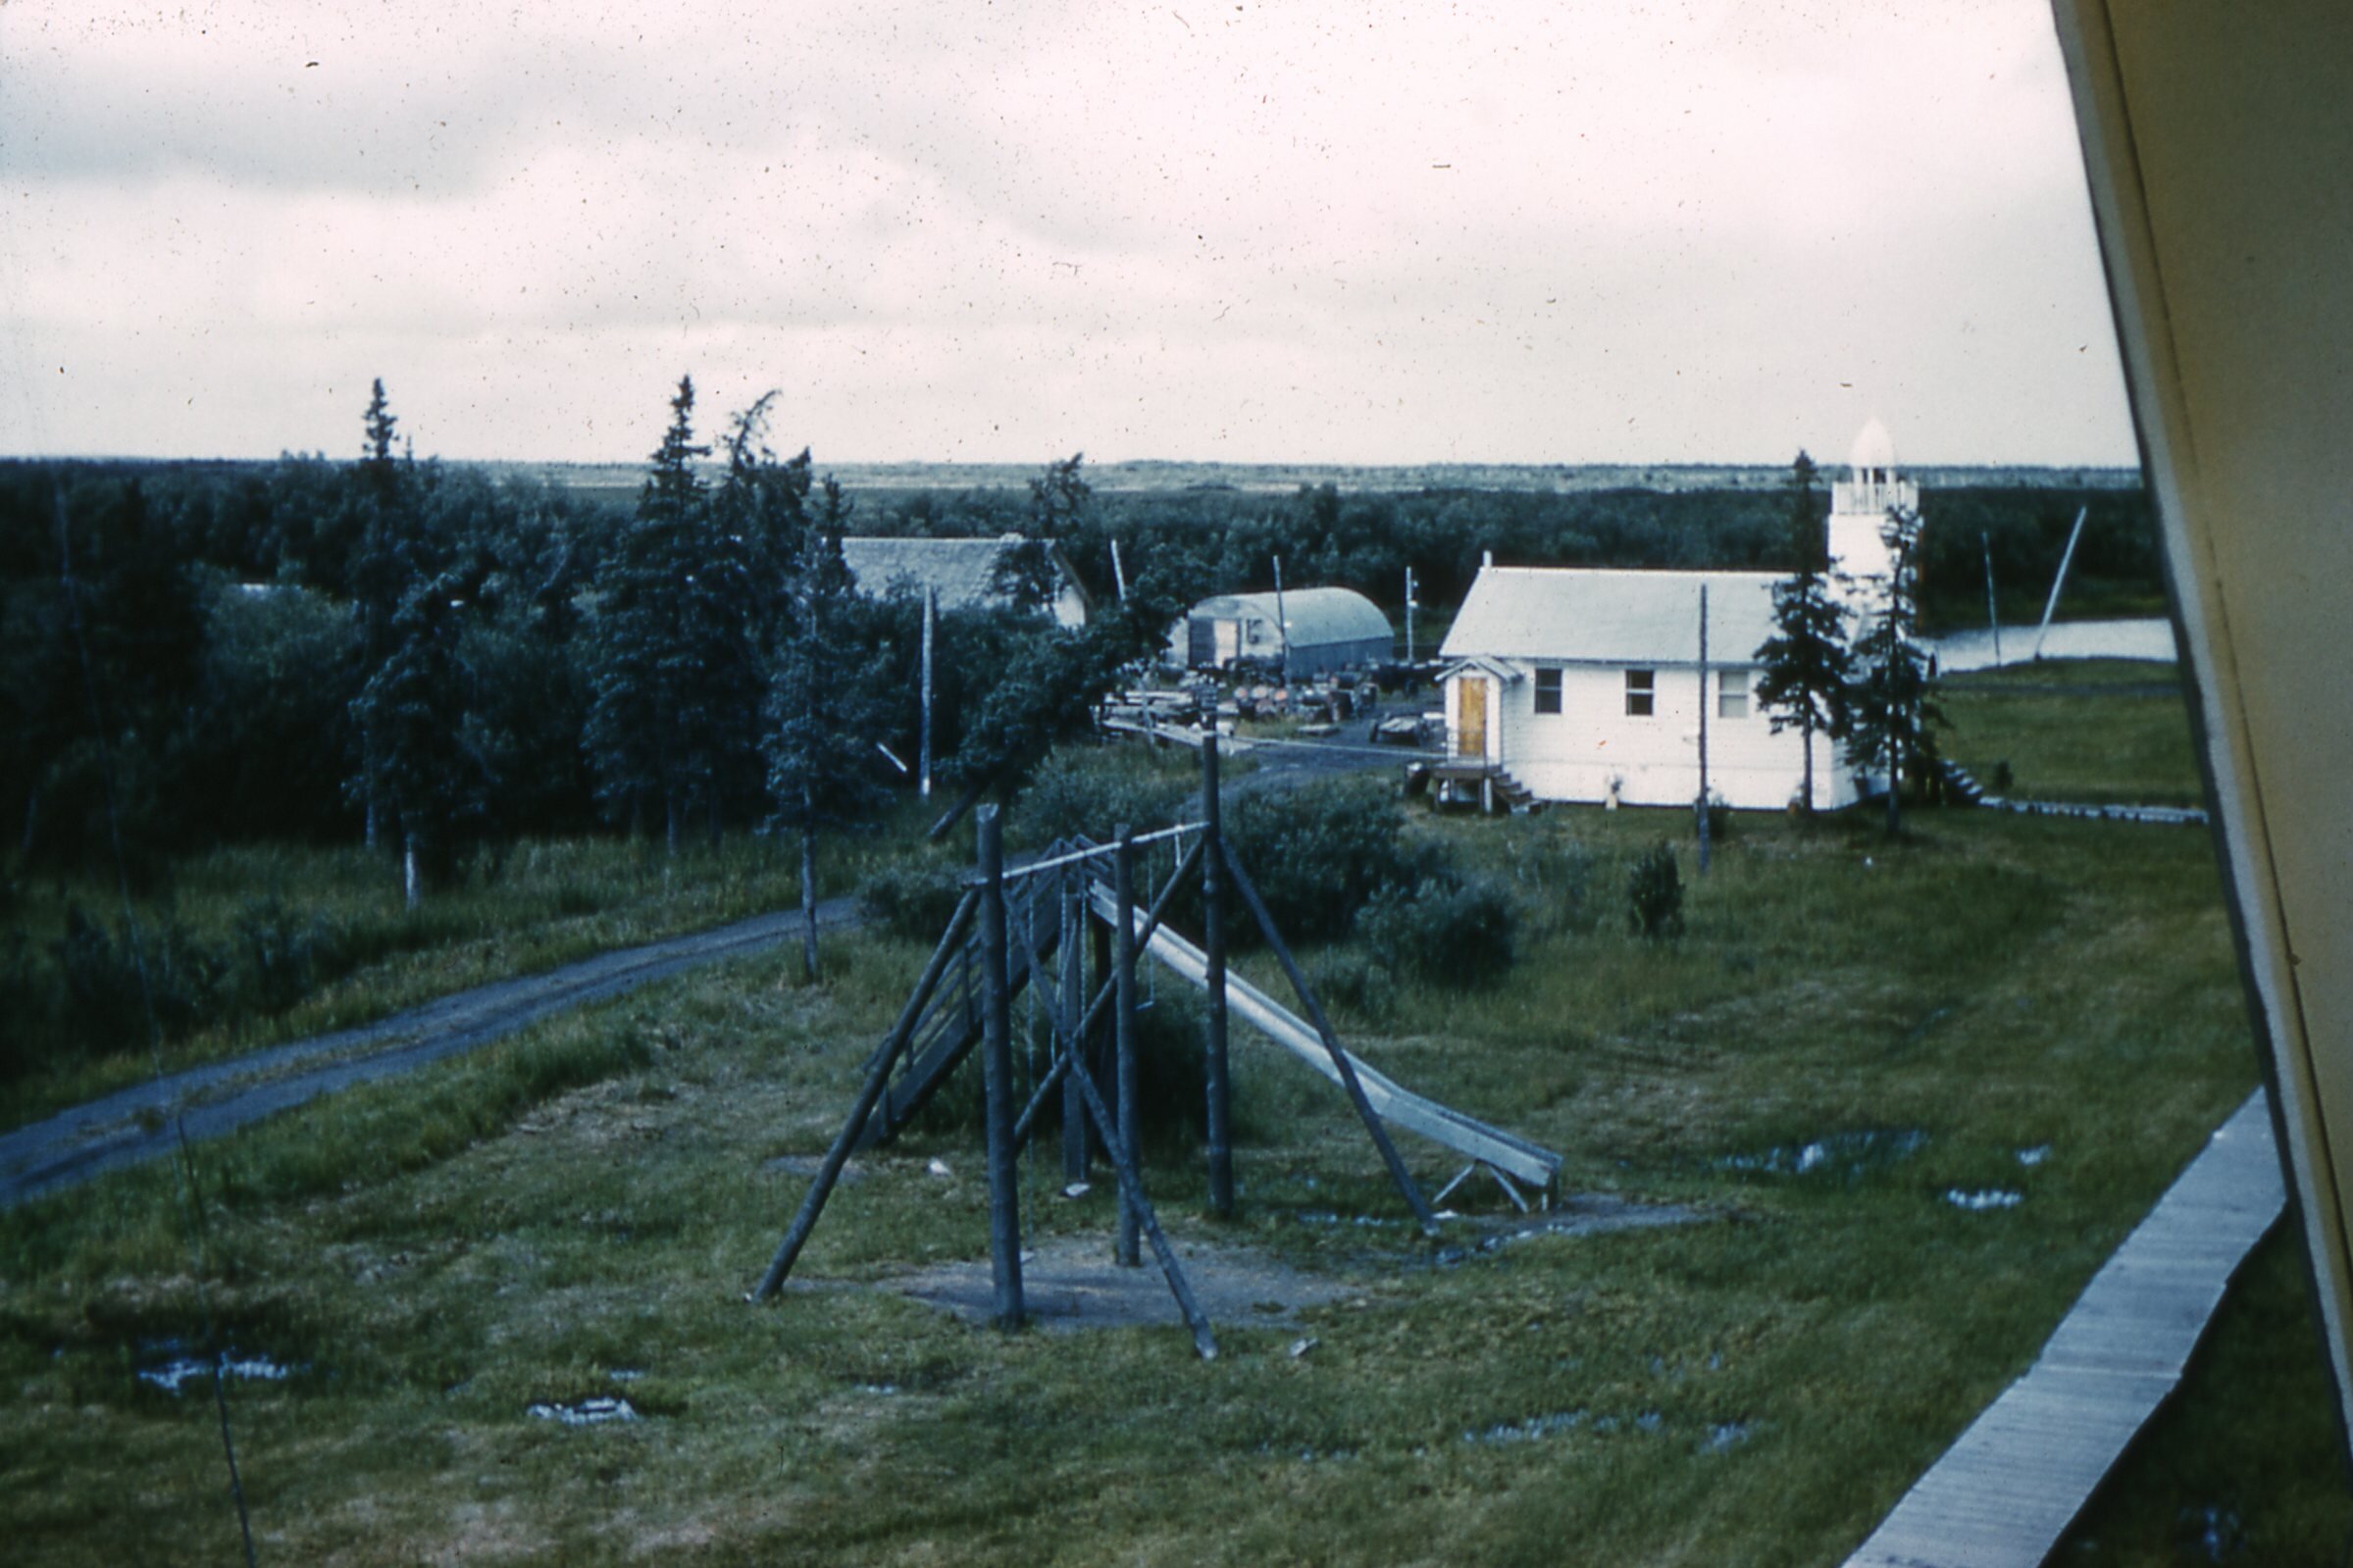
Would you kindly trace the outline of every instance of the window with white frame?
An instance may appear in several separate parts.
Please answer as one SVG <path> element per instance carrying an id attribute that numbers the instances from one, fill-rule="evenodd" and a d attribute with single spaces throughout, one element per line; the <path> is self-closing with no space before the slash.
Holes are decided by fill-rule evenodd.
<path id="1" fill-rule="evenodd" d="M 1534 673 L 1534 713 L 1541 715 L 1560 715 L 1562 711 L 1562 671 L 1558 668 L 1538 668 Z"/>
<path id="2" fill-rule="evenodd" d="M 1744 719 L 1750 715 L 1750 672 L 1746 670 L 1725 670 L 1718 673 L 1717 717 L 1724 719 Z"/>
<path id="3" fill-rule="evenodd" d="M 1652 717 L 1655 711 L 1656 671 L 1651 669 L 1630 669 L 1625 672 L 1625 714 L 1632 717 Z"/>

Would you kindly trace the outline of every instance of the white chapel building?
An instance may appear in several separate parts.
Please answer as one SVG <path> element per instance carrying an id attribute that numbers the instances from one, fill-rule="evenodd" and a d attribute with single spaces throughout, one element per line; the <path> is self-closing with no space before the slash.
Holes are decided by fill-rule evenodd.
<path id="1" fill-rule="evenodd" d="M 1733 807 L 1778 810 L 1795 803 L 1803 788 L 1806 737 L 1794 727 L 1776 733 L 1754 698 L 1761 670 L 1755 651 L 1772 635 L 1771 593 L 1781 577 L 1771 573 L 1508 567 L 1483 565 L 1441 648 L 1449 761 L 1439 772 L 1441 787 L 1552 801 L 1688 806 L 1700 793 L 1702 722 L 1705 713 L 1708 792 Z M 1880 531 L 1890 506 L 1918 509 L 1918 486 L 1898 473 L 1888 432 L 1874 418 L 1855 439 L 1847 479 L 1834 481 L 1827 541 L 1832 573 L 1853 580 L 1849 604 L 1859 612 L 1883 592 L 1891 560 Z M 1884 783 L 1858 775 L 1825 737 L 1815 736 L 1815 807 L 1832 810 L 1872 792 Z"/>

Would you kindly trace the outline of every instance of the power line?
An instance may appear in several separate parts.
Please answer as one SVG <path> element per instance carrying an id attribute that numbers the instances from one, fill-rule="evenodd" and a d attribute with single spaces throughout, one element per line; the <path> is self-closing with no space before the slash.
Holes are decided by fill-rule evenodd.
<path id="1" fill-rule="evenodd" d="M 160 1083 L 165 1077 L 160 1046 L 161 1031 L 149 971 L 130 896 L 109 743 L 95 671 L 79 608 L 77 584 L 73 575 L 70 526 L 63 488 L 53 481 L 52 488 L 62 585 L 70 632 L 75 643 L 98 762 L 125 937 L 128 944 L 145 1018 L 152 1079 Z M 212 1359 L 214 1404 L 247 1568 L 255 1568 L 257 1559 L 237 1459 L 226 1388 L 226 1352 L 219 1340 L 208 1285 L 207 1229 L 183 1114 L 176 1101 L 173 1117 L 177 1147 L 175 1163 L 181 1215 L 187 1234 L 206 1347 Z"/>

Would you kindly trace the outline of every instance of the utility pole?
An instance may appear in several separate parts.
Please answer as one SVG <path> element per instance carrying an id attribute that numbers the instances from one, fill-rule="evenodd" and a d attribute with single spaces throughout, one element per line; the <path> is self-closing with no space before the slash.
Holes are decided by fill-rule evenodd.
<path id="1" fill-rule="evenodd" d="M 937 615 L 937 588 L 927 588 L 925 597 L 921 640 L 920 703 L 921 709 L 919 796 L 927 801 L 932 795 L 933 755 L 934 662 Z"/>
<path id="2" fill-rule="evenodd" d="M 1981 545 L 1983 549 L 1989 621 L 1993 645 L 1993 663 L 1998 668 L 2002 662 L 2000 648 L 2000 629 L 1996 604 L 1994 572 L 1990 554 L 1990 541 L 1988 532 L 1981 531 Z"/>
<path id="3" fill-rule="evenodd" d="M 2041 660 L 2043 642 L 2055 612 L 2066 578 L 2088 514 L 2088 505 L 2079 509 L 2054 582 L 2038 631 L 2033 657 L 2035 661 Z"/>
<path id="4" fill-rule="evenodd" d="M 1710 694 L 1709 685 L 1708 588 L 1703 582 L 1699 590 L 1698 657 L 1699 665 L 1699 719 L 1698 741 L 1699 786 L 1696 804 L 1697 822 L 1697 861 L 1699 874 L 1705 877 L 1710 867 L 1711 830 L 1709 803 L 1709 751 L 1708 746 Z"/>
<path id="5" fill-rule="evenodd" d="M 1408 565 L 1405 570 L 1406 661 L 1409 667 L 1415 662 L 1414 651 L 1414 636 L 1415 582 L 1412 568 Z"/>
<path id="6" fill-rule="evenodd" d="M 1280 555 L 1274 555 L 1272 560 L 1281 654 L 1281 682 L 1285 694 L 1285 702 L 1287 709 L 1290 701 L 1291 668 L 1287 611 L 1285 607 Z"/>

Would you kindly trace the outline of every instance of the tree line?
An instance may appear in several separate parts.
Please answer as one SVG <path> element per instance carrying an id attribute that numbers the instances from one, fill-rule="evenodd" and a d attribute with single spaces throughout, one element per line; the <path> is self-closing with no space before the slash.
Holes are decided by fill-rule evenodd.
<path id="1" fill-rule="evenodd" d="M 1024 490 L 844 492 L 802 451 L 786 458 L 770 447 L 771 396 L 698 436 L 691 381 L 681 380 L 634 503 L 615 507 L 538 483 L 411 456 L 383 384 L 372 388 L 355 462 L 288 455 L 272 464 L 0 463 L 0 816 L 5 864 L 61 869 L 99 863 L 119 836 L 134 877 L 169 854 L 228 840 L 361 835 L 401 853 L 420 888 L 513 835 L 625 828 L 676 847 L 691 834 L 845 823 L 868 811 L 895 776 L 876 742 L 903 760 L 917 745 L 921 604 L 849 593 L 836 541 L 844 533 L 1021 536 L 1007 567 L 1008 609 L 943 616 L 936 662 L 934 746 L 952 788 L 1008 787 L 1193 598 L 1267 585 L 1278 554 L 1290 582 L 1350 585 L 1394 608 L 1409 566 L 1433 609 L 1458 601 L 1487 551 L 1513 563 L 1794 570 L 1804 555 L 1787 501 L 1768 492 L 1340 490 L 1093 492 L 1077 456 L 1047 465 Z M 2011 615 L 2037 614 L 2076 507 L 2091 507 L 2068 600 L 2146 609 L 2160 592 L 2140 491 L 1991 489 L 1934 491 L 1918 550 L 1915 609 L 1924 625 L 1981 622 L 1987 554 Z M 1051 593 L 1055 554 L 1072 563 L 1100 612 L 1088 632 L 1061 632 L 1033 612 Z M 1817 525 L 1828 497 L 1810 485 L 1801 500 Z"/>
<path id="2" fill-rule="evenodd" d="M 105 869 L 119 849 L 136 881 L 174 854 L 228 840 L 362 835 L 394 858 L 412 897 L 513 835 L 616 826 L 679 847 L 686 835 L 758 826 L 814 836 L 866 816 L 887 794 L 895 756 L 915 753 L 921 603 L 854 592 L 839 540 L 858 524 L 856 501 L 801 452 L 786 459 L 769 444 L 773 395 L 731 417 L 714 448 L 696 435 L 693 385 L 682 379 L 636 502 L 626 513 L 407 454 L 384 383 L 373 386 L 356 462 L 285 457 L 274 465 L 8 464 L 0 477 L 0 805 L 18 868 Z M 1156 635 L 1179 601 L 1148 577 L 1129 605 L 1071 632 L 1038 613 L 1039 590 L 1010 582 L 1006 607 L 940 616 L 933 724 L 951 785 L 1011 785 Z M 1046 471 L 1013 574 L 1041 580 L 1040 557 L 1090 500 L 1075 458 Z"/>

